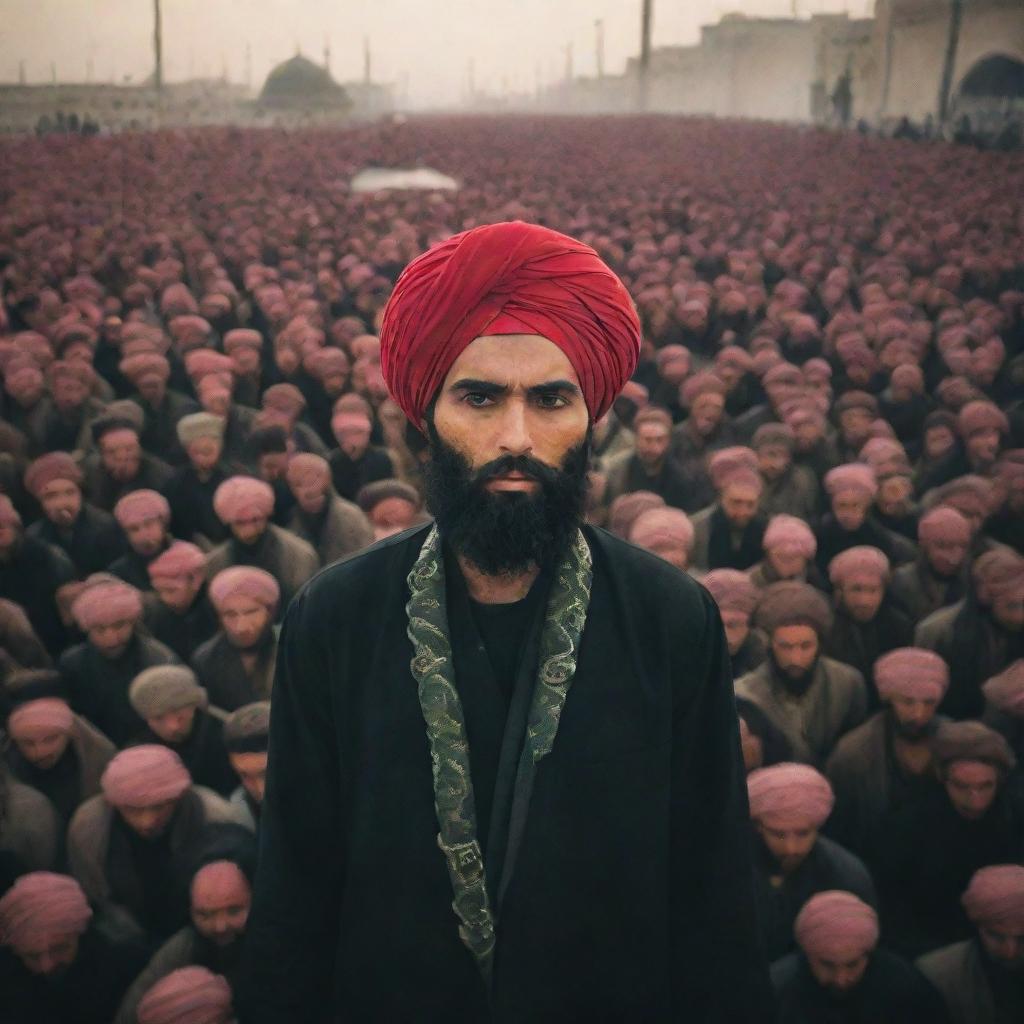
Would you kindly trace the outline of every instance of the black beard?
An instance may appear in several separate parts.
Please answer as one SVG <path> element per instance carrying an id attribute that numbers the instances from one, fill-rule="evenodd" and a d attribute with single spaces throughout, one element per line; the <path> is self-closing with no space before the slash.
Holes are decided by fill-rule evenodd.
<path id="1" fill-rule="evenodd" d="M 808 669 L 796 675 L 789 672 L 780 667 L 773 652 L 769 652 L 772 668 L 775 676 L 789 692 L 796 696 L 801 696 L 810 688 L 818 662 L 817 656 Z"/>
<path id="2" fill-rule="evenodd" d="M 476 472 L 462 454 L 444 442 L 429 421 L 430 457 L 424 468 L 425 500 L 443 539 L 458 553 L 486 575 L 518 575 L 532 568 L 553 566 L 562 559 L 583 519 L 591 441 L 590 430 L 583 443 L 569 452 L 558 469 L 527 456 L 504 456 L 490 462 Z M 536 493 L 492 493 L 483 486 L 489 480 L 512 471 L 531 476 L 541 485 Z"/>

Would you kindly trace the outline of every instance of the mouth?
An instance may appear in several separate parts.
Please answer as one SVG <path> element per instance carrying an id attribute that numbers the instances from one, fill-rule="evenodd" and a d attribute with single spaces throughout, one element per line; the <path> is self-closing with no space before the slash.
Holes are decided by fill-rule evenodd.
<path id="1" fill-rule="evenodd" d="M 485 485 L 487 489 L 494 491 L 532 491 L 539 486 L 538 482 L 534 477 L 518 472 L 510 472 L 490 478 Z"/>

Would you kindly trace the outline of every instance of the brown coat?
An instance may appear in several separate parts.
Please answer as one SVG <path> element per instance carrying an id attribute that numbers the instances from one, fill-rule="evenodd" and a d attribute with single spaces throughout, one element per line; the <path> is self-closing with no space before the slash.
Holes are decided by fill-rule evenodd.
<path id="1" fill-rule="evenodd" d="M 919 958 L 915 964 L 928 981 L 939 991 L 946 1005 L 950 1024 L 998 1024 L 991 986 L 985 973 L 977 940 L 971 939 L 938 949 Z"/>
<path id="2" fill-rule="evenodd" d="M 0 780 L 0 850 L 13 854 L 28 871 L 56 870 L 61 830 L 60 819 L 50 801 L 35 789 L 11 778 L 5 767 L 0 770 L 3 776 Z"/>
<path id="3" fill-rule="evenodd" d="M 292 533 L 312 546 L 319 556 L 321 565 L 326 566 L 370 545 L 374 540 L 373 529 L 366 516 L 356 504 L 331 493 L 327 513 L 319 536 L 314 536 L 307 528 L 300 510 L 296 507 L 287 526 Z"/>

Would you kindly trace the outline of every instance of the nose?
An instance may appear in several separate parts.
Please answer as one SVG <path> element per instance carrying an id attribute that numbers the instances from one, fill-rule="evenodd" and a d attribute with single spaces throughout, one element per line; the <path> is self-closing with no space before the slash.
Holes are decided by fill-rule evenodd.
<path id="1" fill-rule="evenodd" d="M 499 447 L 503 454 L 515 455 L 526 455 L 532 451 L 532 441 L 527 420 L 527 411 L 524 403 L 516 401 L 507 402 L 501 423 L 498 441 Z"/>

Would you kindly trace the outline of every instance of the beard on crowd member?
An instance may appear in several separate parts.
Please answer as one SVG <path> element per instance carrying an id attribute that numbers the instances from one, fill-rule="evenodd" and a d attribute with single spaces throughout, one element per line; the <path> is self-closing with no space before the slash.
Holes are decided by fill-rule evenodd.
<path id="1" fill-rule="evenodd" d="M 558 564 L 583 520 L 591 439 L 590 428 L 583 442 L 569 451 L 558 468 L 525 455 L 504 455 L 475 470 L 463 454 L 440 438 L 431 416 L 427 419 L 431 455 L 424 468 L 426 502 L 442 536 L 456 551 L 486 575 L 517 575 L 537 565 L 542 568 Z M 484 485 L 493 478 L 512 472 L 525 474 L 540 484 L 535 493 L 489 491 Z"/>
<path id="2" fill-rule="evenodd" d="M 820 656 L 820 651 L 808 666 L 804 666 L 792 663 L 784 665 L 780 664 L 774 652 L 769 648 L 769 656 L 775 676 L 781 681 L 790 692 L 797 696 L 801 696 L 808 690 L 813 680 Z"/>

